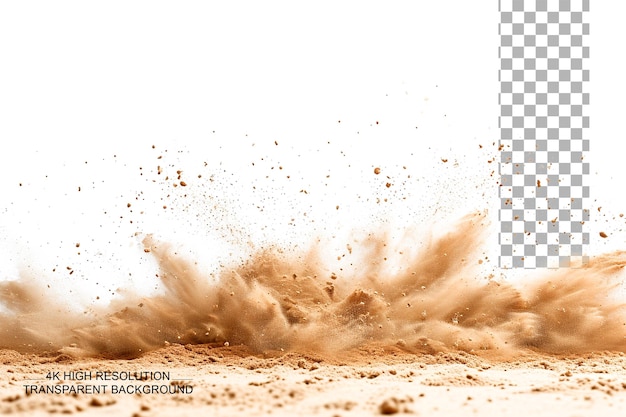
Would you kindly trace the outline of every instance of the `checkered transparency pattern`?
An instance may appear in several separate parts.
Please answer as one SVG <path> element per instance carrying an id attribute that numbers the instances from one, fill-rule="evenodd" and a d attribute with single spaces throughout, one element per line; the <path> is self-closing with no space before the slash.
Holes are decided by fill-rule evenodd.
<path id="1" fill-rule="evenodd" d="M 583 158 L 589 150 L 588 128 L 590 119 L 586 114 L 589 97 L 587 92 L 589 47 L 585 45 L 589 32 L 589 24 L 585 23 L 589 8 L 589 0 L 500 0 L 500 134 L 500 231 L 499 235 L 500 253 L 499 263 L 502 268 L 552 268 L 583 264 L 589 260 L 585 253 L 590 239 L 585 224 L 589 219 L 589 212 L 585 207 L 590 194 L 586 179 L 589 173 L 589 165 Z"/>

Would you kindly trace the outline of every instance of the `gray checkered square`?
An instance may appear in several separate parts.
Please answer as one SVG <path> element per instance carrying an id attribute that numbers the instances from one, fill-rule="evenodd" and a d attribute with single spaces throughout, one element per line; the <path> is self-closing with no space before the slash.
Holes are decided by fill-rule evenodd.
<path id="1" fill-rule="evenodd" d="M 587 106 L 589 102 L 589 94 L 586 90 L 590 77 L 588 68 L 589 47 L 585 45 L 590 26 L 586 21 L 589 8 L 589 0 L 500 0 L 500 113 L 499 122 L 502 148 L 499 165 L 501 179 L 500 196 L 500 266 L 506 268 L 555 268 L 587 263 L 586 247 L 589 242 L 589 234 L 584 230 L 590 214 L 586 207 L 590 191 L 585 179 L 589 173 L 589 164 L 583 160 L 589 150 Z"/>

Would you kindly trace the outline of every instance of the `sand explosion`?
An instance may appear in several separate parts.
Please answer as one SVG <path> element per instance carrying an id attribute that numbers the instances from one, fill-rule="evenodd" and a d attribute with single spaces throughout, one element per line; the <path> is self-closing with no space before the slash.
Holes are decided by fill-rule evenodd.
<path id="1" fill-rule="evenodd" d="M 243 266 L 224 270 L 214 283 L 189 260 L 177 255 L 170 245 L 145 237 L 144 244 L 158 262 L 165 293 L 148 297 L 125 296 L 112 302 L 106 309 L 77 317 L 55 307 L 56 300 L 47 300 L 42 282 L 32 279 L 1 283 L 0 299 L 7 311 L 0 318 L 1 346 L 22 351 L 57 351 L 79 356 L 133 357 L 171 343 L 188 344 L 215 343 L 245 346 L 255 352 L 279 350 L 330 354 L 371 344 L 387 346 L 392 345 L 411 352 L 433 352 L 453 350 L 507 356 L 527 349 L 549 353 L 577 353 L 601 350 L 626 351 L 626 307 L 611 294 L 620 283 L 619 273 L 626 264 L 626 252 L 618 252 L 597 257 L 583 267 L 546 272 L 518 287 L 496 279 L 482 279 L 473 274 L 475 254 L 484 233 L 484 215 L 474 214 L 463 218 L 452 231 L 440 237 L 392 273 L 376 260 L 385 256 L 384 240 L 372 238 L 363 243 L 364 256 L 354 276 L 330 275 L 314 249 L 300 256 L 287 256 L 276 251 L 262 251 Z"/>

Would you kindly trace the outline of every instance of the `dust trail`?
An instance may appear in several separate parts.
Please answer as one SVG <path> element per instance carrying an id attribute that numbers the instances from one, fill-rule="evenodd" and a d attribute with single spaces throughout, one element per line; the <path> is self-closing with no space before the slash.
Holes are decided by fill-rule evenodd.
<path id="1" fill-rule="evenodd" d="M 145 238 L 144 244 L 158 262 L 165 294 L 141 298 L 127 295 L 113 302 L 106 310 L 78 318 L 54 309 L 54 303 L 46 300 L 35 279 L 4 283 L 0 288 L 0 299 L 8 311 L 0 321 L 1 346 L 20 350 L 57 350 L 74 355 L 136 356 L 169 343 L 214 343 L 242 344 L 257 352 L 272 350 L 311 351 L 328 354 L 372 343 L 397 346 L 413 352 L 461 351 L 512 354 L 529 349 L 549 353 L 577 353 L 601 350 L 626 351 L 626 307 L 611 294 L 620 281 L 620 272 L 626 263 L 626 251 L 597 257 L 582 268 L 558 270 L 525 280 L 517 287 L 505 282 L 477 278 L 472 266 L 485 229 L 483 215 L 467 215 L 452 231 L 440 237 L 392 273 L 378 261 L 386 255 L 384 241 L 372 238 L 363 244 L 364 259 L 354 276 L 330 277 L 315 249 L 299 257 L 290 257 L 271 251 L 259 253 L 244 266 L 222 272 L 217 283 L 213 283 L 190 261 L 177 256 L 168 244 Z"/>

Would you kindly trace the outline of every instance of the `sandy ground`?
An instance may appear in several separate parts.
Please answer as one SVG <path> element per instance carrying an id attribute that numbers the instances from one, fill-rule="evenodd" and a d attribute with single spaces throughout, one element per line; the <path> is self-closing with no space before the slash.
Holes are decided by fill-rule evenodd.
<path id="1" fill-rule="evenodd" d="M 134 417 L 165 416 L 339 416 L 388 415 L 449 416 L 626 416 L 626 320 L 622 298 L 614 296 L 626 264 L 626 251 L 596 257 L 583 267 L 546 272 L 517 286 L 502 280 L 476 278 L 467 263 L 484 217 L 473 214 L 417 256 L 399 264 L 406 267 L 393 275 L 385 272 L 384 240 L 374 240 L 366 262 L 353 262 L 364 269 L 354 277 L 330 275 L 308 257 L 286 259 L 263 253 L 212 283 L 194 263 L 182 257 L 169 245 L 147 239 L 145 248 L 158 263 L 163 292 L 142 298 L 122 297 L 103 310 L 87 310 L 79 315 L 58 308 L 58 297 L 49 296 L 44 280 L 5 281 L 0 287 L 0 300 L 7 310 L 0 320 L 0 409 L 3 413 L 33 416 L 55 414 L 104 415 Z"/>
<path id="2" fill-rule="evenodd" d="M 201 415 L 221 416 L 282 415 L 350 416 L 392 414 L 425 415 L 572 416 L 626 415 L 626 354 L 606 352 L 571 356 L 549 356 L 529 353 L 515 359 L 493 360 L 463 352 L 426 354 L 409 354 L 393 347 L 369 347 L 331 358 L 295 353 L 272 352 L 257 356 L 242 348 L 211 345 L 172 345 L 131 360 L 89 359 L 73 359 L 64 355 L 21 354 L 11 350 L 0 351 L 0 405 L 2 413 L 33 416 L 55 414 L 135 416 L 190 416 Z M 27 386 L 56 385 L 71 388 L 107 385 L 100 394 L 72 393 L 61 394 L 27 393 Z M 163 380 L 115 381 L 96 380 L 105 377 L 107 371 L 120 373 L 127 372 L 170 372 Z M 143 394 L 112 392 L 114 385 L 130 391 L 139 386 L 181 387 L 183 392 Z M 91 380 L 77 381 L 79 375 L 90 376 Z"/>

